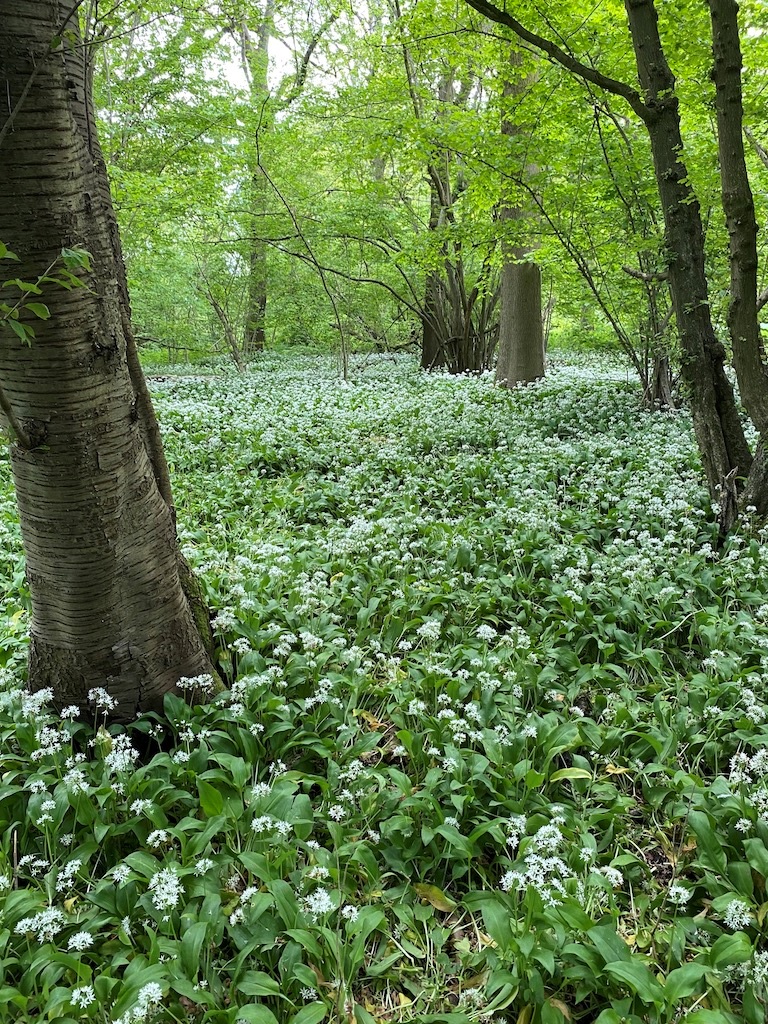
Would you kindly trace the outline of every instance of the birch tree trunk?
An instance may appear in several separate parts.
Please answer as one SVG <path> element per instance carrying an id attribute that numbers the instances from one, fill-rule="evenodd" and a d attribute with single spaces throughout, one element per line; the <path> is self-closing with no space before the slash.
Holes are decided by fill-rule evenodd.
<path id="1" fill-rule="evenodd" d="M 93 271 L 82 275 L 87 286 L 68 291 L 53 284 L 43 284 L 50 320 L 34 322 L 36 337 L 29 348 L 8 332 L 0 334 L 0 386 L 26 438 L 13 440 L 11 452 L 32 603 L 29 677 L 31 688 L 53 687 L 58 704 L 86 705 L 89 688 L 103 685 L 119 702 L 117 717 L 127 721 L 140 710 L 158 707 L 180 678 L 210 671 L 209 659 L 180 578 L 186 570 L 178 549 L 167 471 L 154 415 L 131 337 L 124 270 L 105 168 L 95 135 L 84 46 L 79 39 L 76 0 L 28 0 L 6 4 L 0 28 L 0 70 L 11 113 L 0 129 L 0 238 L 20 257 L 12 272 L 25 281 L 35 281 L 65 248 L 89 250 Z"/>

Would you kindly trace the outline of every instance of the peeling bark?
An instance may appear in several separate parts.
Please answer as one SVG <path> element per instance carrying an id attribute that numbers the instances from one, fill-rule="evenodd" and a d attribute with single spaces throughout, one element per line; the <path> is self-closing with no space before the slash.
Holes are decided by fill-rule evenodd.
<path id="1" fill-rule="evenodd" d="M 12 102 L 21 96 L 34 69 L 34 81 L 4 141 L 0 167 L 0 236 L 19 256 L 18 277 L 34 280 L 66 246 L 91 252 L 93 271 L 82 275 L 88 287 L 69 291 L 47 284 L 43 298 L 52 313 L 49 321 L 35 321 L 36 338 L 30 349 L 5 334 L 0 339 L 0 380 L 19 420 L 44 434 L 44 443 L 27 450 L 13 443 L 11 453 L 32 601 L 29 673 L 31 688 L 54 687 L 57 703 L 86 705 L 88 689 L 103 685 L 119 702 L 118 717 L 130 720 L 138 710 L 158 707 L 180 677 L 210 671 L 210 662 L 180 579 L 180 561 L 167 473 L 153 414 L 127 328 L 125 279 L 108 185 L 93 125 L 83 48 L 77 42 L 76 0 L 31 0 L 9 5 L 0 27 L 2 75 Z M 50 42 L 68 21 L 62 44 L 52 51 Z"/>

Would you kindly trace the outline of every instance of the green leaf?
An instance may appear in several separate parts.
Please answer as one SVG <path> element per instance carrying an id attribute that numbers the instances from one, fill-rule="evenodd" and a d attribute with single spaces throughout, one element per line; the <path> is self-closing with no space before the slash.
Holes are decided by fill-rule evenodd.
<path id="1" fill-rule="evenodd" d="M 294 1016 L 290 1018 L 290 1024 L 316 1024 L 325 1019 L 328 1009 L 324 1003 L 318 1002 L 314 1002 L 302 1007 Z"/>
<path id="2" fill-rule="evenodd" d="M 742 932 L 722 936 L 713 944 L 709 954 L 709 959 L 712 966 L 718 969 L 724 968 L 739 963 L 745 963 L 751 959 L 753 952 L 752 945 L 747 935 Z"/>
<path id="3" fill-rule="evenodd" d="M 51 315 L 48 306 L 42 303 L 26 303 L 24 307 L 40 319 L 45 320 L 49 319 Z"/>
<path id="4" fill-rule="evenodd" d="M 550 782 L 555 782 L 563 780 L 575 780 L 579 779 L 588 780 L 592 780 L 593 774 L 585 769 L 579 768 L 569 767 L 567 768 L 559 769 L 550 776 Z"/>
<path id="5" fill-rule="evenodd" d="M 181 965 L 187 977 L 193 980 L 197 978 L 200 962 L 200 952 L 206 937 L 208 926 L 205 922 L 196 922 L 187 929 L 182 938 L 180 956 Z"/>
<path id="6" fill-rule="evenodd" d="M 696 961 L 671 971 L 667 977 L 664 989 L 668 1003 L 673 1003 L 697 993 L 701 981 L 710 968 L 701 962 Z"/>
<path id="7" fill-rule="evenodd" d="M 247 971 L 243 979 L 238 983 L 238 990 L 244 994 L 250 996 L 266 996 L 281 995 L 281 989 L 278 981 L 264 972 L 251 970 L 253 971 Z"/>
<path id="8" fill-rule="evenodd" d="M 202 779 L 197 779 L 197 786 L 198 792 L 200 799 L 200 804 L 204 814 L 210 818 L 221 814 L 224 804 L 224 798 L 220 791 L 209 783 Z"/>
<path id="9" fill-rule="evenodd" d="M 634 961 L 618 961 L 606 964 L 606 972 L 616 979 L 624 984 L 644 1002 L 660 1006 L 664 1004 L 664 991 L 661 985 L 645 965 L 633 960 Z"/>
<path id="10" fill-rule="evenodd" d="M 448 912 L 454 909 L 458 904 L 450 898 L 438 887 L 430 884 L 422 883 L 415 883 L 414 888 L 421 899 L 425 900 L 435 908 L 443 912 Z"/>
<path id="11" fill-rule="evenodd" d="M 768 852 L 762 840 L 758 838 L 750 838 L 744 840 L 744 846 L 749 866 L 756 871 L 766 879 L 768 879 Z"/>
<path id="12" fill-rule="evenodd" d="M 277 1019 L 273 1013 L 265 1006 L 259 1003 L 255 1003 L 235 1008 L 234 1012 L 230 1018 L 233 1022 L 242 1020 L 248 1024 L 278 1024 Z"/>
<path id="13" fill-rule="evenodd" d="M 717 830 L 713 826 L 708 815 L 702 811 L 692 810 L 689 815 L 689 823 L 696 837 L 697 843 L 697 858 L 702 865 L 722 875 L 727 874 L 727 859 L 717 834 Z"/>
<path id="14" fill-rule="evenodd" d="M 19 322 L 14 319 L 7 319 L 6 322 L 11 329 L 19 338 L 24 344 L 31 345 L 31 339 L 34 338 L 34 332 L 32 328 Z"/>
<path id="15" fill-rule="evenodd" d="M 77 249 L 63 248 L 61 251 L 61 258 L 67 268 L 80 267 L 90 271 L 92 256 L 88 251 L 83 249 Z"/>

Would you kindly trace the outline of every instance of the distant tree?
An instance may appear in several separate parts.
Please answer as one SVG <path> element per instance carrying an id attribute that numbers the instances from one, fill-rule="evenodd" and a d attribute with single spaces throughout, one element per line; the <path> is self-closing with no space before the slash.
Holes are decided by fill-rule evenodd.
<path id="1" fill-rule="evenodd" d="M 759 440 L 754 458 L 742 428 L 733 390 L 725 372 L 725 349 L 716 336 L 711 314 L 705 263 L 705 240 L 699 204 L 685 160 L 678 89 L 660 35 L 658 14 L 653 0 L 625 0 L 627 22 L 633 45 L 640 90 L 581 61 L 549 38 L 532 31 L 506 11 L 485 0 L 465 0 L 471 7 L 492 21 L 506 26 L 518 37 L 585 82 L 623 98 L 648 131 L 660 201 L 664 214 L 669 284 L 681 349 L 683 378 L 689 392 L 695 432 L 711 496 L 720 502 L 720 528 L 725 533 L 734 523 L 738 500 L 768 514 L 768 375 L 757 322 L 757 224 L 744 155 L 740 38 L 736 0 L 710 0 L 720 167 L 724 206 L 730 236 L 731 296 L 730 327 L 732 351 L 743 403 L 758 431 Z"/>
<path id="2" fill-rule="evenodd" d="M 545 359 L 542 311 L 541 267 L 531 257 L 531 247 L 523 244 L 514 244 L 502 237 L 502 259 L 498 355 L 495 379 L 504 386 L 511 387 L 540 379 L 545 374 Z M 503 87 L 504 98 L 511 101 L 532 84 L 532 77 L 521 72 L 522 56 L 516 51 L 511 49 L 508 75 Z M 530 203 L 527 207 L 501 202 L 500 219 L 505 225 L 523 222 L 531 216 Z M 510 110 L 502 110 L 501 133 L 512 140 L 521 130 Z M 521 166 L 517 173 L 523 177 L 532 170 Z"/>
<path id="3" fill-rule="evenodd" d="M 40 309 L 22 308 L 17 332 L 0 332 L 0 378 L 32 600 L 29 682 L 33 689 L 51 686 L 59 703 L 85 706 L 89 689 L 102 686 L 120 702 L 118 713 L 124 720 L 159 704 L 182 676 L 196 676 L 211 669 L 191 576 L 179 552 L 169 480 L 157 425 L 132 337 L 124 269 L 105 168 L 96 135 L 90 89 L 89 51 L 80 37 L 77 0 L 22 0 L 5 4 L 0 29 L 0 66 L 7 102 L 0 128 L 0 236 L 17 258 L 12 272 L 23 285 L 40 281 Z M 66 289 L 49 280 L 62 250 L 88 250 L 92 269 L 83 271 L 84 287 Z M 0 300 L 13 304 L 19 286 L 5 284 Z M 28 345 L 19 337 L 31 328 L 36 332 Z"/>

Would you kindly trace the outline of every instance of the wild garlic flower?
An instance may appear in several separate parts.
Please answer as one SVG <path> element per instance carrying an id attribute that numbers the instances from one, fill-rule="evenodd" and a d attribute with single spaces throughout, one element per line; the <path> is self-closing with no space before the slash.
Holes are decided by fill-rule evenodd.
<path id="1" fill-rule="evenodd" d="M 37 941 L 41 944 L 48 942 L 52 942 L 56 935 L 66 926 L 67 920 L 65 914 L 57 908 L 49 907 L 33 916 L 20 920 L 15 927 L 16 934 L 36 933 Z"/>
<path id="2" fill-rule="evenodd" d="M 174 909 L 179 903 L 184 893 L 183 885 L 179 879 L 175 867 L 168 867 L 160 870 L 150 879 L 149 890 L 153 893 L 152 901 L 157 910 L 163 911 Z"/>
<path id="3" fill-rule="evenodd" d="M 93 704 L 96 710 L 101 710 L 107 713 L 115 709 L 118 705 L 118 701 L 112 696 L 108 692 L 104 687 L 97 687 L 89 690 L 87 697 L 89 703 Z"/>
<path id="4" fill-rule="evenodd" d="M 70 951 L 80 952 L 89 948 L 93 945 L 94 937 L 92 933 L 88 931 L 82 930 L 69 937 L 67 948 Z"/>
<path id="5" fill-rule="evenodd" d="M 314 892 L 307 896 L 302 898 L 301 903 L 303 911 L 316 922 L 325 914 L 330 913 L 334 908 L 333 902 L 329 892 L 322 888 L 318 888 Z"/>
<path id="6" fill-rule="evenodd" d="M 686 887 L 677 883 L 673 883 L 669 888 L 667 898 L 671 904 L 681 907 L 685 907 L 692 897 L 692 891 Z"/>
<path id="7" fill-rule="evenodd" d="M 734 930 L 739 930 L 750 925 L 752 918 L 749 906 L 743 901 L 738 899 L 733 899 L 728 905 L 725 910 L 723 917 L 726 926 Z"/>
<path id="8" fill-rule="evenodd" d="M 85 1009 L 94 1002 L 96 998 L 94 990 L 92 986 L 82 986 L 71 991 L 70 1000 L 73 1005 L 81 1009 Z"/>

